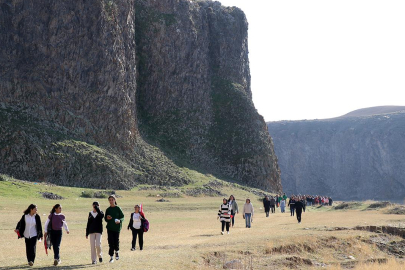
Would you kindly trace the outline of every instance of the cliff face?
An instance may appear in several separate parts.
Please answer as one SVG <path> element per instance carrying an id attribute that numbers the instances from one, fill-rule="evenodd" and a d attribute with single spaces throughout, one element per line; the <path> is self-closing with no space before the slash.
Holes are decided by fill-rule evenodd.
<path id="1" fill-rule="evenodd" d="M 337 199 L 403 199 L 405 192 L 405 183 L 404 178 L 405 168 L 404 164 L 405 156 L 405 112 L 360 117 L 337 118 L 328 120 L 290 121 L 272 122 L 268 123 L 269 131 L 275 142 L 275 150 L 279 159 L 280 167 L 283 173 L 283 188 L 287 193 L 316 194 L 330 195 Z"/>
<path id="2" fill-rule="evenodd" d="M 262 117 L 255 110 L 251 98 L 247 43 L 247 23 L 243 12 L 235 8 L 226 8 L 215 2 L 125 0 L 115 1 L 36 1 L 0 0 L 0 43 L 3 47 L 0 53 L 0 120 L 0 154 L 0 171 L 28 180 L 41 180 L 78 186 L 129 187 L 141 182 L 164 184 L 183 184 L 190 181 L 177 165 L 188 166 L 247 184 L 272 190 L 281 190 L 278 166 L 271 140 Z"/>
<path id="3" fill-rule="evenodd" d="M 251 100 L 250 78 L 247 42 L 247 22 L 244 13 L 236 8 L 222 7 L 219 2 L 159 1 L 138 0 L 136 4 L 137 53 L 139 61 L 139 76 L 137 94 L 137 103 L 140 127 L 143 134 L 168 152 L 186 159 L 193 165 L 219 175 L 239 180 L 253 186 L 276 190 L 281 190 L 278 166 L 271 141 L 263 119 L 257 112 Z"/>

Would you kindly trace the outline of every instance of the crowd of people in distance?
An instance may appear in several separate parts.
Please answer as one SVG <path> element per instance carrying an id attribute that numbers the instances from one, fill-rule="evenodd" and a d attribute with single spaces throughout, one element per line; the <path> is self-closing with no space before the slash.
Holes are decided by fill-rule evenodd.
<path id="1" fill-rule="evenodd" d="M 307 206 L 327 205 L 331 206 L 333 202 L 332 198 L 324 196 L 298 195 L 292 195 L 289 199 L 285 193 L 283 194 L 278 194 L 275 196 L 266 196 L 263 200 L 263 206 L 266 216 L 269 217 L 270 213 L 276 213 L 276 208 L 280 208 L 281 213 L 285 213 L 286 207 L 289 207 L 291 216 L 296 216 L 298 223 L 301 223 L 302 218 L 302 214 L 305 210 Z M 232 194 L 229 199 L 223 198 L 223 202 L 220 206 L 217 219 L 221 220 L 221 235 L 225 234 L 225 229 L 227 234 L 229 234 L 229 229 L 234 226 L 235 220 L 235 215 L 239 213 L 239 208 L 234 196 Z M 245 224 L 246 228 L 251 228 L 253 220 L 254 209 L 250 199 L 246 199 L 243 209 L 242 217 L 245 219 Z"/>
<path id="2" fill-rule="evenodd" d="M 285 193 L 283 195 L 279 194 L 275 196 L 266 196 L 263 200 L 263 206 L 267 217 L 269 217 L 269 213 L 275 213 L 275 208 L 280 207 L 281 213 L 285 213 L 285 208 L 289 206 L 291 216 L 295 216 L 293 215 L 296 214 L 298 223 L 301 223 L 302 216 L 302 212 L 306 212 L 305 211 L 306 206 L 317 206 L 319 205 L 332 206 L 334 200 L 330 197 L 324 196 L 315 195 L 317 196 L 307 195 L 291 195 L 289 199 Z M 288 203 L 286 202 L 288 198 Z"/>
<path id="3" fill-rule="evenodd" d="M 54 258 L 54 263 L 55 267 L 61 263 L 60 256 L 60 247 L 64 228 L 68 235 L 69 231 L 65 216 L 62 212 L 62 206 L 59 204 L 54 205 L 45 223 L 43 233 L 41 220 L 39 214 L 37 214 L 38 209 L 35 204 L 30 204 L 17 224 L 15 231 L 19 238 L 25 238 L 26 255 L 29 266 L 33 266 L 36 258 L 36 244 L 43 239 L 46 250 L 53 248 Z M 117 204 L 116 197 L 111 194 L 108 198 L 110 206 L 106 209 L 105 213 L 99 209 L 99 202 L 93 202 L 92 209 L 88 214 L 86 230 L 86 239 L 89 239 L 90 243 L 91 256 L 92 264 L 97 264 L 97 257 L 100 264 L 103 260 L 101 242 L 103 231 L 103 221 L 105 221 L 107 230 L 109 249 L 110 263 L 114 262 L 114 254 L 115 260 L 119 260 L 120 241 L 119 240 L 120 234 L 124 220 L 124 214 L 121 209 Z M 135 205 L 127 229 L 132 231 L 132 245 L 131 252 L 136 249 L 136 241 L 138 237 L 140 251 L 143 250 L 143 235 L 149 228 L 149 223 L 142 210 L 142 206 Z"/>

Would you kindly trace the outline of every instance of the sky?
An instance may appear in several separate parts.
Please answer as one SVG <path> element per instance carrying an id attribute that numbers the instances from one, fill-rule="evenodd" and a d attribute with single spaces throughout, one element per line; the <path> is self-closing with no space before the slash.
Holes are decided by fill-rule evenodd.
<path id="1" fill-rule="evenodd" d="M 358 109 L 376 106 L 394 105 L 401 106 L 405 105 L 405 1 L 346 0 L 333 1 L 327 0 L 219 0 L 224 6 L 237 6 L 245 12 L 249 25 L 249 53 L 253 101 L 258 111 L 267 121 L 334 118 Z"/>

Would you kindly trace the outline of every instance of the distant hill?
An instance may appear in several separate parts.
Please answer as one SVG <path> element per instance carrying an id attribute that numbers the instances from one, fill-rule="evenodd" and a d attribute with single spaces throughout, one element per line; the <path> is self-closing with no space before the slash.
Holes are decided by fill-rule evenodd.
<path id="1" fill-rule="evenodd" d="M 396 106 L 388 106 L 384 107 L 368 108 L 355 111 L 338 118 L 321 120 L 283 121 L 267 123 L 270 135 L 272 136 L 281 172 L 283 190 L 288 193 L 321 194 L 330 195 L 338 199 L 346 200 L 351 199 L 403 199 L 405 195 L 405 114 L 404 107 Z"/>
<path id="2" fill-rule="evenodd" d="M 360 117 L 376 115 L 393 113 L 398 112 L 405 112 L 405 106 L 379 106 L 375 107 L 372 107 L 360 109 L 351 112 L 342 116 L 340 116 L 340 118 L 347 117 Z"/>

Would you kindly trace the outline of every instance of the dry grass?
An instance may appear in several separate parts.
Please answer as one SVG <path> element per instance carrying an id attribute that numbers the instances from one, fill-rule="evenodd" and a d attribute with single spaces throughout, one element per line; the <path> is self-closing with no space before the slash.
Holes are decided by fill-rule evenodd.
<path id="1" fill-rule="evenodd" d="M 256 213 L 251 229 L 246 229 L 241 214 L 236 216 L 236 223 L 230 235 L 220 235 L 220 225 L 216 217 L 222 198 L 191 197 L 173 198 L 167 203 L 158 203 L 154 197 L 148 197 L 149 191 L 117 191 L 124 197 L 117 200 L 126 215 L 125 228 L 134 204 L 142 202 L 151 226 L 150 231 L 145 234 L 144 251 L 130 251 L 131 233 L 125 229 L 121 233 L 121 259 L 113 264 L 106 262 L 95 266 L 91 265 L 89 244 L 85 237 L 85 231 L 87 212 L 91 210 L 92 199 L 83 198 L 73 195 L 67 199 L 60 201 L 71 231 L 69 235 L 64 234 L 61 249 L 62 269 L 77 269 L 98 267 L 96 269 L 223 269 L 224 264 L 234 260 L 238 269 L 302 269 L 325 266 L 331 269 L 343 269 L 357 267 L 356 269 L 382 269 L 386 267 L 390 269 L 400 269 L 404 265 L 365 240 L 374 234 L 362 231 L 328 231 L 333 227 L 353 227 L 359 225 L 385 225 L 391 223 L 393 218 L 398 222 L 405 223 L 405 217 L 383 214 L 379 211 L 362 211 L 358 210 L 340 211 L 320 211 L 310 207 L 303 215 L 303 222 L 299 225 L 296 219 L 287 214 L 276 213 L 267 218 L 260 208 L 260 204 L 255 196 L 242 190 L 233 190 L 229 189 L 222 191 L 228 194 L 233 193 L 238 200 L 239 206 L 243 206 L 243 199 L 249 196 L 254 204 Z M 3 246 L 0 256 L 0 269 L 21 269 L 26 268 L 25 250 L 23 240 L 17 240 L 13 230 L 24 209 L 32 202 L 37 204 L 43 220 L 55 202 L 33 196 L 33 198 L 2 198 L 0 210 L 0 236 Z M 52 253 L 46 258 L 42 244 L 38 244 L 37 259 L 34 268 L 52 269 Z M 105 259 L 107 261 L 108 244 L 105 233 L 102 243 Z M 100 200 L 102 210 L 107 207 L 107 199 Z M 385 263 L 378 265 L 378 259 L 385 259 Z"/>

